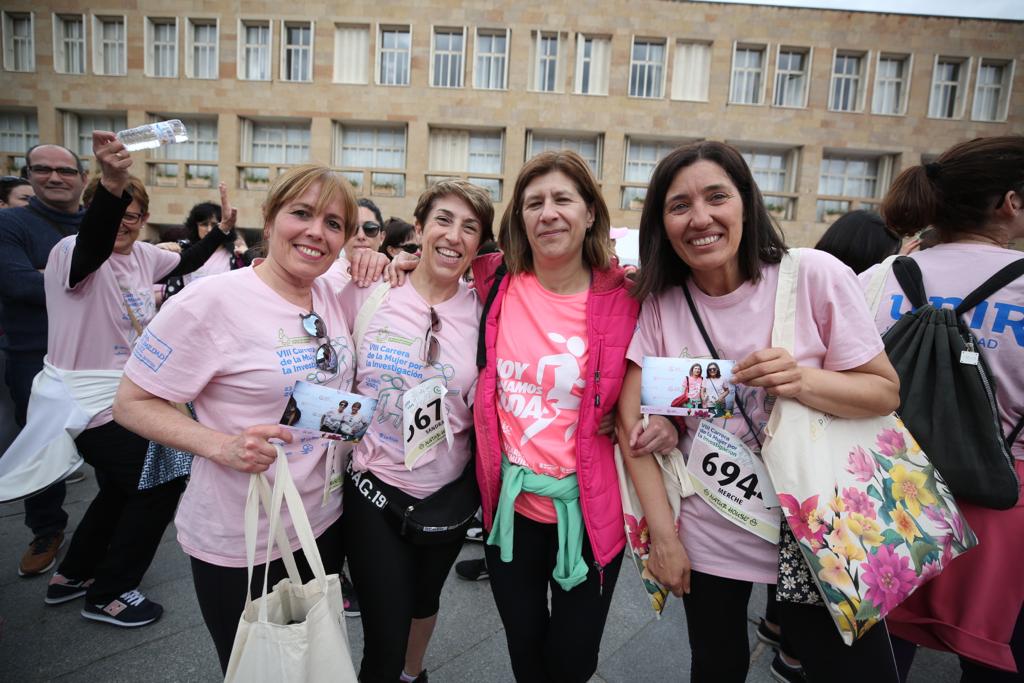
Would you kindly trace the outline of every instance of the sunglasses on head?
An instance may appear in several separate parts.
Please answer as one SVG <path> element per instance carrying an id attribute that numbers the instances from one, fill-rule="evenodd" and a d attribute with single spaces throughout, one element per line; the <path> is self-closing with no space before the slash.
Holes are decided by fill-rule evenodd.
<path id="1" fill-rule="evenodd" d="M 307 314 L 300 315 L 302 326 L 307 335 L 323 342 L 317 349 L 315 356 L 315 363 L 320 370 L 330 373 L 336 373 L 338 368 L 338 357 L 330 342 L 324 320 L 312 310 Z"/>
<path id="2" fill-rule="evenodd" d="M 373 238 L 377 236 L 382 229 L 382 225 L 374 221 L 368 221 L 363 223 L 359 226 L 367 238 Z"/>
<path id="3" fill-rule="evenodd" d="M 409 254 L 416 254 L 420 249 L 420 245 L 415 243 L 406 243 L 404 244 L 396 245 L 395 248 L 399 249 Z"/>
<path id="4" fill-rule="evenodd" d="M 440 344 L 436 334 L 441 330 L 441 320 L 432 306 L 430 309 L 430 325 L 426 333 L 424 345 L 425 355 L 425 360 L 428 365 L 432 365 L 437 362 L 440 354 Z"/>

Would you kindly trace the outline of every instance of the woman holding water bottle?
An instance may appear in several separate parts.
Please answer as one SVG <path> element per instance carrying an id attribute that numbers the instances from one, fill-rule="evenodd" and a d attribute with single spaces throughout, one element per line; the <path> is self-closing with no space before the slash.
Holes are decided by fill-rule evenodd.
<path id="1" fill-rule="evenodd" d="M 274 180 L 263 206 L 264 233 L 269 252 L 252 266 L 192 283 L 165 305 L 147 330 L 128 363 L 115 405 L 116 418 L 148 439 L 197 454 L 175 521 L 181 546 L 190 558 L 197 600 L 225 671 L 248 589 L 243 513 L 251 473 L 264 472 L 273 479 L 277 442 L 282 442 L 286 459 L 275 466 L 287 466 L 302 497 L 327 573 L 340 573 L 342 553 L 340 533 L 341 487 L 330 475 L 335 464 L 326 457 L 327 442 L 315 435 L 299 438 L 279 423 L 297 379 L 349 391 L 355 367 L 349 331 L 338 299 L 320 277 L 329 268 L 356 227 L 357 213 L 353 190 L 345 179 L 324 166 L 306 165 L 291 169 Z M 286 575 L 277 548 L 267 569 L 271 586 Z M 197 422 L 176 411 L 167 401 L 194 403 Z M 261 517 L 256 547 L 266 548 L 268 523 Z M 304 581 L 312 576 L 301 553 L 295 557 Z M 296 550 L 300 543 L 285 514 L 289 545 Z M 256 566 L 253 590 L 262 585 L 264 566 Z M 381 268 L 387 258 L 377 254 Z"/>

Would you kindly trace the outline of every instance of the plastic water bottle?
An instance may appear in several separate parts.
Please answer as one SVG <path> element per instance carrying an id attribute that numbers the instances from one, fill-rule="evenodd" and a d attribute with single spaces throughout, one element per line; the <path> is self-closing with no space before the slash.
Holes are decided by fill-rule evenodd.
<path id="1" fill-rule="evenodd" d="M 117 132 L 116 137 L 124 144 L 127 151 L 131 152 L 140 150 L 157 148 L 163 145 L 187 141 L 189 137 L 185 126 L 180 120 L 175 119 L 153 123 Z"/>

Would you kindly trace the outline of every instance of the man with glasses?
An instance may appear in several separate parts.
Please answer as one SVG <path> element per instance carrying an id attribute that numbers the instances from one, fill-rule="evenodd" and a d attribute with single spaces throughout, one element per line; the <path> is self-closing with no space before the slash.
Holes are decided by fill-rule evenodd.
<path id="1" fill-rule="evenodd" d="M 86 178 L 82 163 L 74 152 L 61 146 L 46 144 L 33 147 L 26 153 L 28 179 L 35 193 L 27 206 L 0 211 L 0 325 L 6 334 L 8 343 L 4 377 L 15 405 L 15 420 L 19 427 L 24 427 L 32 380 L 42 368 L 47 346 L 47 319 L 42 271 L 45 267 L 51 250 L 63 237 L 77 233 L 84 213 L 80 201 Z M 65 496 L 65 482 L 59 482 L 44 491 L 25 500 L 25 524 L 32 530 L 33 538 L 19 565 L 19 575 L 25 577 L 43 574 L 53 567 L 57 553 L 64 541 L 64 532 L 68 517 L 62 506 Z"/>

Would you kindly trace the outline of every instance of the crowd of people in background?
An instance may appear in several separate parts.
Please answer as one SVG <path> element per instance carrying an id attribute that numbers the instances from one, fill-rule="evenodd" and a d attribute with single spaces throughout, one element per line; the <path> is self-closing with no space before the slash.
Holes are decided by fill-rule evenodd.
<path id="1" fill-rule="evenodd" d="M 343 576 L 346 615 L 361 619 L 365 644 L 356 668 L 364 682 L 428 681 L 424 662 L 441 608 L 441 590 L 466 539 L 484 542 L 484 557 L 455 567 L 462 579 L 489 579 L 516 681 L 587 682 L 597 669 L 599 648 L 627 543 L 614 452 L 618 448 L 648 520 L 650 574 L 683 601 L 693 681 L 742 682 L 749 667 L 747 604 L 755 582 L 770 586 L 757 637 L 777 649 L 770 671 L 779 681 L 904 681 L 919 645 L 957 653 L 965 682 L 1021 680 L 1024 659 L 1024 524 L 1024 499 L 1006 511 L 959 503 L 981 543 L 850 646 L 839 637 L 784 519 L 777 545 L 742 529 L 697 496 L 669 501 L 655 453 L 691 449 L 702 419 L 640 414 L 644 357 L 735 359 L 729 377 L 714 363 L 692 366 L 680 401 L 722 417 L 731 436 L 759 455 L 775 399 L 783 396 L 843 419 L 888 415 L 900 406 L 899 380 L 880 337 L 910 308 L 894 275 L 884 275 L 882 306 L 870 311 L 863 292 L 894 255 L 907 255 L 919 266 L 931 301 L 951 307 L 1001 267 L 1024 257 L 1010 246 L 1024 238 L 1024 137 L 981 138 L 956 144 L 931 163 L 903 169 L 882 202 L 881 213 L 853 210 L 828 227 L 813 250 L 802 250 L 796 289 L 796 343 L 792 353 L 772 344 L 774 297 L 788 245 L 741 154 L 729 144 L 701 141 L 672 150 L 653 169 L 639 223 L 640 268 L 625 270 L 616 256 L 609 210 L 587 162 L 571 151 L 545 151 L 522 165 L 498 224 L 488 191 L 461 179 L 440 180 L 421 194 L 410 222 L 390 216 L 329 168 L 313 164 L 288 169 L 269 186 L 260 217 L 239 216 L 222 184 L 218 203 L 202 197 L 184 218 L 185 239 L 154 245 L 137 239 L 149 216 L 149 197 L 123 144 L 109 131 L 92 138 L 98 175 L 90 180 L 75 152 L 51 143 L 27 149 L 24 176 L 0 179 L 0 296 L 6 379 L 20 428 L 53 410 L 77 416 L 16 447 L 78 451 L 99 489 L 68 541 L 63 479 L 25 499 L 25 523 L 32 535 L 18 574 L 49 577 L 41 596 L 51 606 L 84 599 L 81 617 L 121 627 L 142 627 L 159 619 L 165 608 L 139 589 L 171 519 L 190 564 L 198 603 L 222 669 L 227 671 L 246 598 L 291 573 L 279 548 L 249 574 L 243 513 L 252 475 L 289 467 L 327 572 Z M 995 378 L 999 427 L 1024 479 L 1024 278 L 1017 278 L 969 316 Z M 291 395 L 297 379 L 377 402 L 364 436 L 344 450 L 323 435 L 292 430 L 299 411 Z M 406 411 L 426 408 L 436 394 L 444 437 L 417 451 Z M 264 241 L 248 246 L 235 225 L 259 220 Z M 448 514 L 450 525 L 417 524 L 415 508 Z M 335 401 L 338 416 L 322 431 L 340 433 L 352 403 Z M 270 529 L 261 518 L 256 547 L 266 548 Z M 315 573 L 299 555 L 297 571 L 305 581 Z M 298 550 L 296 530 L 287 527 L 283 542 Z"/>

